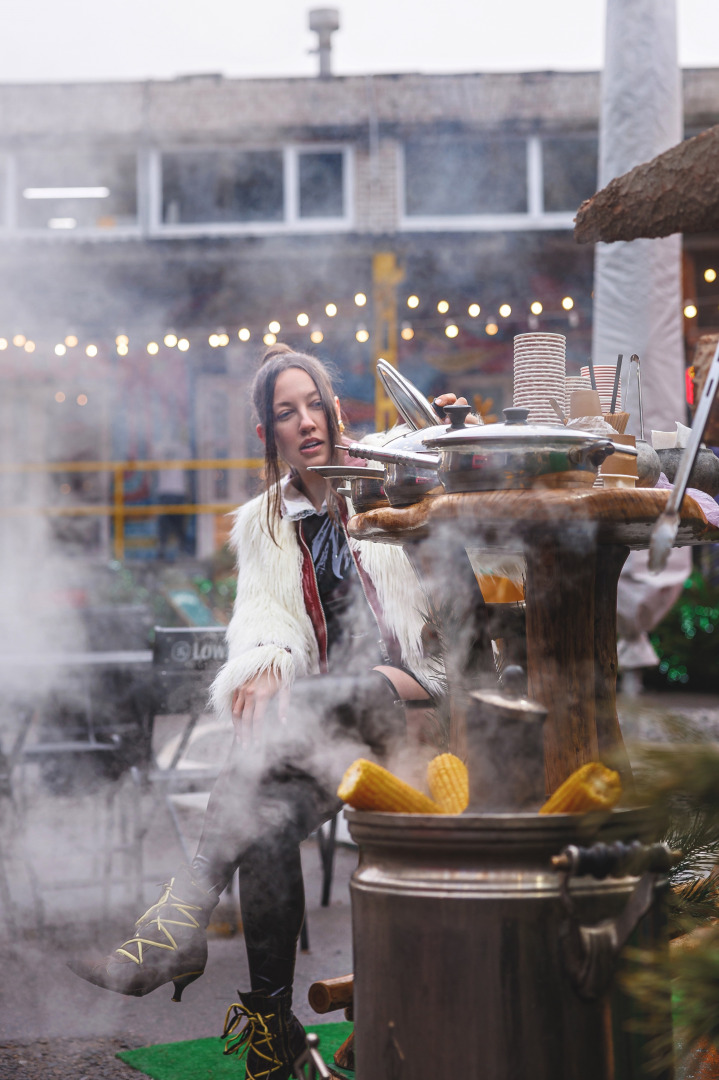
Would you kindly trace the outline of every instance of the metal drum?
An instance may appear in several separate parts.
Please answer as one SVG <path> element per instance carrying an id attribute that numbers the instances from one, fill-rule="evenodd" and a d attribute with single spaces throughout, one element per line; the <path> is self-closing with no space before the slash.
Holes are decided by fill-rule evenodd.
<path id="1" fill-rule="evenodd" d="M 630 1006 L 615 977 L 617 936 L 647 945 L 662 941 L 662 905 L 651 903 L 662 874 L 636 872 L 599 879 L 556 869 L 551 860 L 569 845 L 601 845 L 605 854 L 617 847 L 651 850 L 635 840 L 652 840 L 657 824 L 647 809 L 630 809 L 603 815 L 476 814 L 424 816 L 347 811 L 349 829 L 360 850 L 360 862 L 351 884 L 355 978 L 354 1006 L 358 1080 L 641 1080 L 645 1038 L 627 1034 L 624 1025 Z M 671 1022 L 668 1001 L 662 1026 Z"/>

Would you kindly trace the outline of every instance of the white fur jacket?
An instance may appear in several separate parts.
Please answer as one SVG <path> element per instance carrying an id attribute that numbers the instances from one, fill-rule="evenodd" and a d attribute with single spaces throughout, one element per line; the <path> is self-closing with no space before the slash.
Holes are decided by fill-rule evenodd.
<path id="1" fill-rule="evenodd" d="M 218 715 L 230 718 L 233 692 L 247 681 L 266 671 L 273 671 L 287 686 L 297 677 L 317 674 L 319 670 L 319 648 L 311 620 L 305 605 L 301 578 L 302 554 L 294 521 L 283 516 L 275 530 L 277 545 L 268 535 L 266 521 L 266 492 L 236 510 L 230 543 L 237 553 L 238 571 L 237 594 L 232 617 L 227 630 L 228 659 L 217 675 L 211 690 L 212 703 Z M 400 645 L 403 664 L 416 674 L 428 689 L 439 689 L 436 668 L 423 656 L 422 641 L 426 601 L 412 567 L 401 548 L 392 545 L 349 539 L 350 546 L 373 583 L 388 629 Z"/>

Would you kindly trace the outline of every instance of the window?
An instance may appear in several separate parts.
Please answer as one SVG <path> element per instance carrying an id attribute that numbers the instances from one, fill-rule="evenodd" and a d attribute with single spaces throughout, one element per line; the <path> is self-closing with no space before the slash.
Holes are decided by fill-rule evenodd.
<path id="1" fill-rule="evenodd" d="M 168 224 L 279 222 L 284 218 L 284 184 L 282 151 L 191 150 L 162 154 L 162 195 L 163 221 Z"/>
<path id="2" fill-rule="evenodd" d="M 326 151 L 322 152 L 299 152 L 299 218 L 341 218 L 344 214 L 344 156 L 342 152 Z"/>
<path id="3" fill-rule="evenodd" d="M 23 151 L 16 157 L 17 226 L 23 228 L 65 231 L 81 228 L 108 229 L 137 224 L 137 162 L 134 154 L 101 150 Z"/>
<path id="4" fill-rule="evenodd" d="M 542 139 L 542 149 L 544 188 L 544 212 L 575 212 L 583 200 L 594 194 L 597 189 L 598 163 L 598 143 L 595 136 L 560 136 Z"/>
<path id="5" fill-rule="evenodd" d="M 463 138 L 414 139 L 406 143 L 404 150 L 405 174 L 405 212 L 407 216 L 470 216 L 527 212 L 527 161 L 526 140 L 519 138 L 471 140 Z"/>

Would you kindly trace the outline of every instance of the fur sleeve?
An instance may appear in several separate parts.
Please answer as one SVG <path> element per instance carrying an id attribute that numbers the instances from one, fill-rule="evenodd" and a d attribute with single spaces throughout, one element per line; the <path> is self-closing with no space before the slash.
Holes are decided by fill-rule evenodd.
<path id="1" fill-rule="evenodd" d="M 277 545 L 267 533 L 265 521 L 266 496 L 261 497 L 241 507 L 236 513 L 230 542 L 237 552 L 238 572 L 237 594 L 232 617 L 227 630 L 228 660 L 216 677 L 211 690 L 211 701 L 219 716 L 230 716 L 233 692 L 250 680 L 266 672 L 272 672 L 287 686 L 297 677 L 315 673 L 318 666 L 317 644 L 305 608 L 301 585 L 301 553 L 292 523 L 281 521 L 276 531 Z"/>

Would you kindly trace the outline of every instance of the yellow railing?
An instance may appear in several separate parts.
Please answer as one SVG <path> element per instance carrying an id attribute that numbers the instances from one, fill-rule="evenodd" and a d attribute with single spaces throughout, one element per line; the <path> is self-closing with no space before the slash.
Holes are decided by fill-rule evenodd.
<path id="1" fill-rule="evenodd" d="M 233 510 L 236 504 L 231 502 L 206 504 L 192 503 L 127 506 L 124 497 L 124 478 L 126 473 L 167 469 L 196 470 L 219 469 L 260 469 L 263 464 L 262 459 L 248 458 L 244 459 L 165 460 L 94 462 L 28 463 L 0 463 L 0 473 L 57 473 L 112 472 L 113 480 L 111 504 L 92 504 L 69 506 L 49 506 L 23 505 L 12 507 L 0 507 L 0 516 L 13 516 L 40 514 L 51 516 L 109 516 L 114 522 L 113 551 L 115 559 L 122 560 L 125 552 L 125 518 L 170 514 L 223 514 Z"/>

